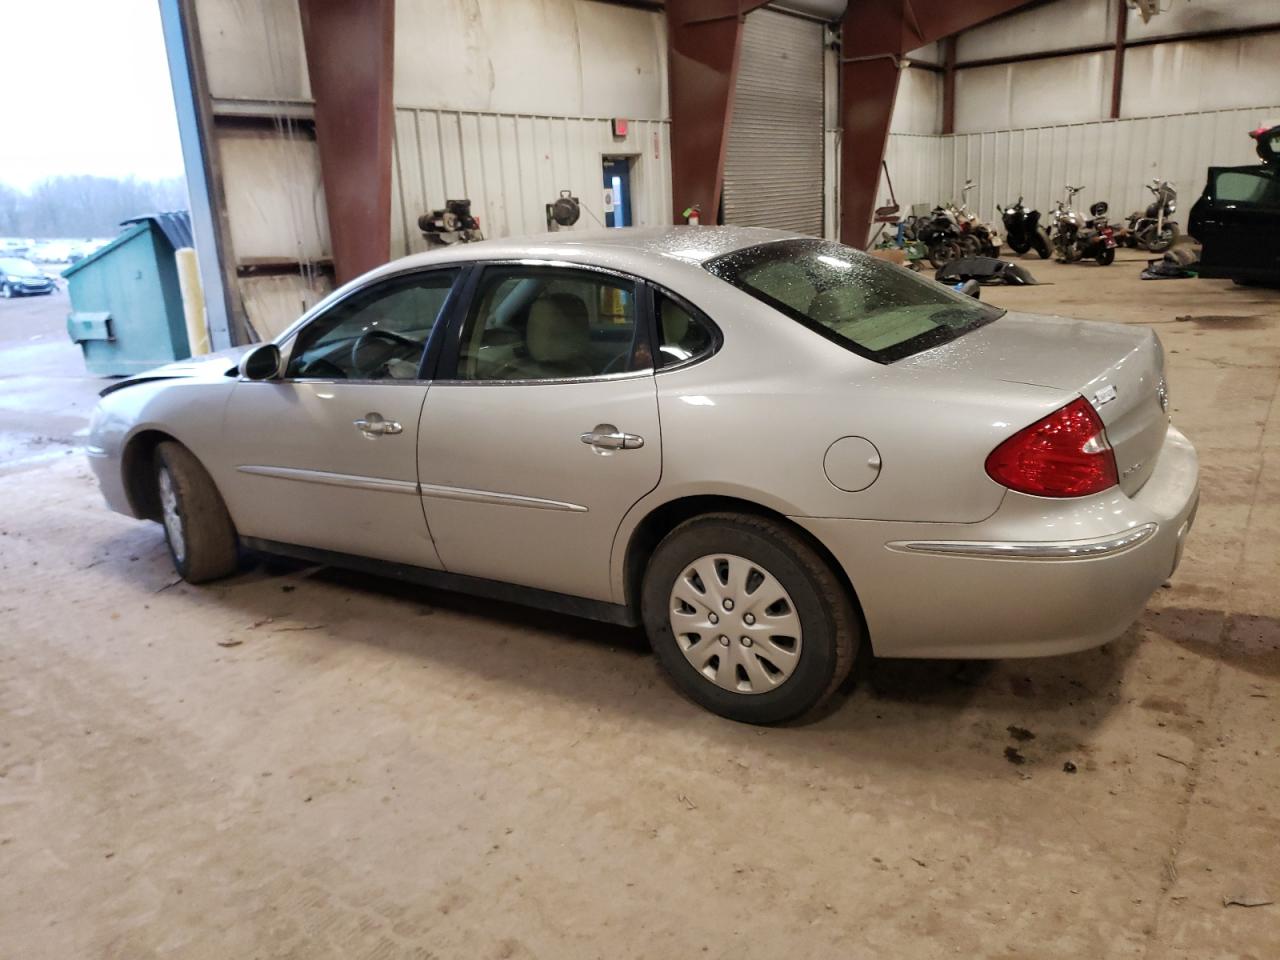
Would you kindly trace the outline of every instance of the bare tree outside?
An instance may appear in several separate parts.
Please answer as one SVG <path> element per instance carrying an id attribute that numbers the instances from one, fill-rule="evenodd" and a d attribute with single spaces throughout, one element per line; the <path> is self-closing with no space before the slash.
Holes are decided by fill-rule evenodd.
<path id="1" fill-rule="evenodd" d="M 112 237 L 118 232 L 121 221 L 147 213 L 187 209 L 186 181 L 180 177 L 152 181 L 83 175 L 53 177 L 39 182 L 28 192 L 0 183 L 0 236 L 33 238 Z"/>

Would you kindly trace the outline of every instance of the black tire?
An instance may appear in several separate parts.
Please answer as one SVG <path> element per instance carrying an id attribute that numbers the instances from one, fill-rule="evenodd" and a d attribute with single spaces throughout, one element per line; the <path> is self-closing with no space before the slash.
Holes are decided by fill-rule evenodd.
<path id="1" fill-rule="evenodd" d="M 1037 234 L 1035 238 L 1031 241 L 1031 246 L 1042 260 L 1050 258 L 1051 252 L 1050 245 L 1046 238 Z"/>
<path id="2" fill-rule="evenodd" d="M 961 252 L 959 245 L 953 241 L 946 241 L 929 246 L 928 251 L 928 259 L 933 267 L 939 268 L 952 261 L 960 258 Z"/>
<path id="3" fill-rule="evenodd" d="M 1158 234 L 1152 228 L 1146 247 L 1150 252 L 1162 253 L 1170 248 L 1177 238 L 1179 232 L 1175 224 L 1166 223 L 1163 230 Z"/>
<path id="4" fill-rule="evenodd" d="M 1115 248 L 1106 248 L 1097 254 L 1095 259 L 1099 266 L 1107 266 L 1113 264 L 1115 257 Z"/>
<path id="5" fill-rule="evenodd" d="M 211 477 L 191 452 L 178 442 L 166 441 L 158 445 L 155 458 L 157 494 L 167 545 L 176 570 L 183 579 L 192 583 L 202 583 L 230 575 L 238 568 L 238 537 L 224 502 Z M 176 504 L 176 522 L 170 517 L 166 504 L 166 478 Z"/>
<path id="6" fill-rule="evenodd" d="M 694 702 L 726 718 L 753 724 L 774 724 L 794 719 L 819 707 L 848 679 L 865 635 L 845 586 L 818 553 L 796 530 L 771 519 L 746 514 L 722 513 L 696 517 L 678 526 L 659 543 L 648 563 L 642 589 L 642 615 L 653 649 L 678 688 Z M 685 655 L 670 623 L 672 589 L 698 559 L 719 554 L 742 558 L 775 578 L 791 599 L 800 625 L 799 651 L 791 674 L 766 692 L 742 693 L 720 687 L 696 668 Z M 720 611 L 726 622 L 715 628 L 731 633 L 728 614 Z"/>
<path id="7" fill-rule="evenodd" d="M 1011 239 L 1008 244 L 1015 254 L 1021 256 L 1027 253 L 1031 248 L 1031 243 L 1028 241 L 1021 241 L 1014 243 Z"/>
<path id="8" fill-rule="evenodd" d="M 11 299 L 14 295 L 12 290 L 9 284 L 5 283 L 0 285 L 0 297 L 7 299 Z"/>

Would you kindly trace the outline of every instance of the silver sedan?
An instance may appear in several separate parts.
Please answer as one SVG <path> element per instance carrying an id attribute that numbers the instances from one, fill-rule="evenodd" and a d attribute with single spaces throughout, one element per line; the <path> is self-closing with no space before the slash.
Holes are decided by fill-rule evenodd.
<path id="1" fill-rule="evenodd" d="M 677 686 L 698 703 L 735 720 L 779 723 L 813 709 L 844 682 L 858 657 L 1014 657 L 1058 654 L 1100 644 L 1122 633 L 1176 566 L 1198 502 L 1198 462 L 1190 442 L 1169 423 L 1161 344 L 1149 329 L 1006 313 L 836 243 L 753 228 L 674 228 L 577 233 L 463 245 L 395 261 L 337 290 L 272 342 L 168 366 L 107 387 L 92 422 L 89 456 L 110 507 L 161 523 L 178 573 L 195 583 L 234 573 L 241 548 L 384 572 L 432 585 L 643 627 Z"/>

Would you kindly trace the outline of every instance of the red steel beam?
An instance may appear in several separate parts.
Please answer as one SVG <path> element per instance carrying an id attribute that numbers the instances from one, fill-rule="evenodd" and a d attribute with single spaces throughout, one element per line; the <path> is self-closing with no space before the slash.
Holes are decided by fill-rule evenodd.
<path id="1" fill-rule="evenodd" d="M 724 161 L 741 45 L 742 21 L 747 12 L 763 5 L 768 0 L 669 0 L 666 6 L 668 29 L 673 222 L 684 223 L 682 211 L 697 204 L 704 224 L 717 222 L 723 182 Z"/>
<path id="2" fill-rule="evenodd" d="M 394 0 L 300 0 L 300 11 L 308 70 L 314 102 L 315 124 L 336 279 L 341 284 L 390 259 L 392 137 L 394 120 L 392 98 L 394 35 Z"/>
<path id="3" fill-rule="evenodd" d="M 1125 3 L 1117 3 L 1117 17 L 1115 29 L 1116 34 L 1113 58 L 1113 77 L 1110 116 L 1112 120 L 1120 117 L 1127 38 L 1128 8 Z"/>
<path id="4" fill-rule="evenodd" d="M 944 39 L 944 58 L 942 100 L 942 134 L 946 135 L 953 134 L 955 129 L 955 98 L 956 42 L 955 36 Z"/>
<path id="5" fill-rule="evenodd" d="M 900 73 L 907 52 L 944 37 L 950 36 L 1031 2 L 1025 0 L 858 0 L 849 4 L 842 23 L 841 98 L 840 106 L 842 133 L 840 182 L 841 196 L 840 239 L 846 244 L 863 247 L 867 242 Z"/>

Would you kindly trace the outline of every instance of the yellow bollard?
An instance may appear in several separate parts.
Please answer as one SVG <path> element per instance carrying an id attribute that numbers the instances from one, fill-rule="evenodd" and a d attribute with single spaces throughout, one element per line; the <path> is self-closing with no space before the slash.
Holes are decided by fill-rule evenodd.
<path id="1" fill-rule="evenodd" d="M 175 251 L 176 262 L 191 357 L 200 356 L 211 352 L 211 348 L 207 324 L 205 318 L 205 305 L 195 249 L 186 246 Z"/>

